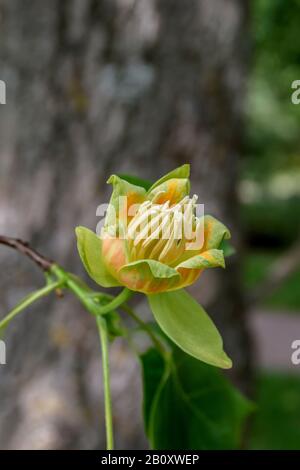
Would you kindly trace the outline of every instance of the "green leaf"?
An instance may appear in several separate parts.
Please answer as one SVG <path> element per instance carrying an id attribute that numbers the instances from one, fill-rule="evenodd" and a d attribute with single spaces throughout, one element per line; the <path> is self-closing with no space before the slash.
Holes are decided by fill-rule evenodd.
<path id="1" fill-rule="evenodd" d="M 160 185 L 170 179 L 179 178 L 179 179 L 184 178 L 184 179 L 189 178 L 190 172 L 190 166 L 189 164 L 185 164 L 173 170 L 162 177 L 158 180 L 150 187 L 149 192 L 153 191 L 152 190 Z"/>
<path id="2" fill-rule="evenodd" d="M 218 369 L 206 365 L 187 355 L 175 347 L 170 361 L 162 368 L 162 358 L 157 350 L 150 350 L 142 356 L 144 394 L 145 398 L 144 405 L 146 430 L 153 449 L 192 449 L 196 450 L 233 449 L 239 446 L 244 423 L 247 416 L 253 409 L 252 404 L 238 392 Z M 155 379 L 155 369 L 157 375 Z"/>
<path id="3" fill-rule="evenodd" d="M 165 372 L 166 366 L 163 358 L 159 352 L 156 349 L 152 348 L 147 351 L 140 356 L 142 368 L 143 388 L 143 412 L 145 428 L 147 435 L 149 432 L 149 426 L 152 407 L 156 394 Z"/>
<path id="4" fill-rule="evenodd" d="M 226 369 L 231 367 L 232 363 L 224 351 L 222 339 L 217 329 L 212 321 L 201 306 L 184 290 L 176 290 L 178 291 L 148 295 L 149 304 L 156 320 L 163 331 L 172 341 L 184 351 L 197 359 L 212 365 Z"/>
<path id="5" fill-rule="evenodd" d="M 144 188 L 146 191 L 151 187 L 152 183 L 149 181 L 133 175 L 122 174 L 116 175 L 123 180 L 124 180 L 133 185 L 139 186 Z"/>
<path id="6" fill-rule="evenodd" d="M 120 285 L 110 274 L 107 270 L 103 261 L 102 256 L 101 244 L 101 240 L 95 233 L 88 229 L 84 227 L 76 227 L 77 245 L 80 257 L 83 264 L 90 277 L 97 283 L 104 287 L 111 287 Z"/>

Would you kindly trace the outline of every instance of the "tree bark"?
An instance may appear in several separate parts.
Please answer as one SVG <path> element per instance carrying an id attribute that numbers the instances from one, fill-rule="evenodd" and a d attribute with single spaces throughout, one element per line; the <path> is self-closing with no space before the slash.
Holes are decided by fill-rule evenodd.
<path id="1" fill-rule="evenodd" d="M 83 275 L 83 270 L 76 252 L 74 229 L 77 224 L 96 228 L 96 206 L 108 200 L 110 189 L 104 183 L 111 173 L 134 173 L 144 178 L 153 179 L 185 162 L 191 162 L 193 190 L 205 204 L 205 211 L 218 217 L 230 227 L 235 245 L 240 247 L 240 228 L 238 222 L 236 188 L 239 158 L 241 154 L 242 110 L 248 56 L 247 3 L 235 0 L 94 0 L 1 0 L 0 5 L 1 36 L 0 53 L 0 77 L 7 85 L 7 105 L 0 105 L 0 233 L 29 240 L 32 246 L 69 269 Z M 7 365 L 0 368 L 0 448 L 95 448 L 104 445 L 104 438 L 100 352 L 95 324 L 74 299 L 68 297 L 62 300 L 54 298 L 41 302 L 19 318 L 7 331 Z M 197 288 L 197 296 L 210 309 L 225 338 L 225 345 L 235 362 L 232 378 L 245 389 L 249 390 L 250 348 L 240 281 L 238 256 L 229 261 L 226 271 L 205 273 Z M 142 448 L 146 445 L 141 423 L 139 404 L 141 400 L 139 366 L 123 341 L 116 341 L 112 348 L 112 380 L 117 448 Z M 41 283 L 39 271 L 29 262 L 1 246 L 1 315 L 15 304 L 18 299 Z M 145 309 L 140 298 L 140 309 Z"/>

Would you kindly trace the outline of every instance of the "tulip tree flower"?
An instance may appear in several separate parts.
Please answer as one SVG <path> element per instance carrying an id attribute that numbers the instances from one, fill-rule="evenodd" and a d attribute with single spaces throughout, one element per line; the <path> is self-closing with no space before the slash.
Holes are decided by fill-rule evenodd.
<path id="1" fill-rule="evenodd" d="M 223 251 L 220 247 L 223 240 L 230 237 L 228 229 L 219 221 L 208 215 L 197 217 L 195 211 L 197 196 L 190 197 L 189 165 L 183 165 L 162 177 L 147 190 L 115 175 L 110 176 L 108 183 L 114 186 L 105 221 L 100 236 L 86 228 L 80 226 L 76 230 L 80 257 L 90 277 L 103 287 L 123 286 L 131 291 L 141 292 L 147 295 L 151 309 L 157 322 L 166 335 L 187 353 L 209 364 L 225 368 L 231 368 L 231 361 L 223 350 L 222 340 L 216 328 L 204 310 L 183 288 L 196 282 L 206 268 L 225 267 Z"/>
<path id="2" fill-rule="evenodd" d="M 98 289 L 93 290 L 78 277 L 30 247 L 28 243 L 19 239 L 0 235 L 0 243 L 15 249 L 32 260 L 45 273 L 45 286 L 26 296 L 7 315 L 0 319 L 0 339 L 13 319 L 30 305 L 45 296 L 55 292 L 60 296 L 63 290 L 69 290 L 95 319 L 101 345 L 106 439 L 106 450 L 113 450 L 114 444 L 112 402 L 110 386 L 109 343 L 117 336 L 129 337 L 128 327 L 122 324 L 119 309 L 128 314 L 150 338 L 152 347 L 141 353 L 135 348 L 141 363 L 144 398 L 144 412 L 145 430 L 152 449 L 216 449 L 235 448 L 238 444 L 239 431 L 245 418 L 251 411 L 251 406 L 216 368 L 231 368 L 232 362 L 224 351 L 222 339 L 216 327 L 203 308 L 185 289 L 197 281 L 206 268 L 225 267 L 224 250 L 231 251 L 224 240 L 230 237 L 228 229 L 212 216 L 199 214 L 196 194 L 190 197 L 189 165 L 183 165 L 164 176 L 151 186 L 147 182 L 128 176 L 111 176 L 108 181 L 113 187 L 103 226 L 97 233 L 81 226 L 76 229 L 79 254 L 87 272 L 96 283 L 104 288 L 121 287 L 122 291 L 115 296 Z M 144 322 L 126 301 L 136 292 L 144 294 L 159 328 Z M 209 367 L 199 361 L 216 367 Z"/>

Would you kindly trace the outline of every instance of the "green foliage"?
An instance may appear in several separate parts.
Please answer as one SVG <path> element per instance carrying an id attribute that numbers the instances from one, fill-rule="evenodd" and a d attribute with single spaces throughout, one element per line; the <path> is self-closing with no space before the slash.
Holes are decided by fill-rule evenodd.
<path id="1" fill-rule="evenodd" d="M 146 180 L 136 176 L 125 174 L 118 174 L 117 176 L 122 179 L 134 185 L 143 187 L 147 192 L 150 188 L 152 184 L 150 181 Z"/>
<path id="2" fill-rule="evenodd" d="M 284 74 L 286 69 L 290 67 L 294 67 L 299 71 L 300 61 L 300 54 L 298 45 L 299 35 L 300 4 L 299 0 L 271 0 L 255 0 L 255 5 L 253 10 L 254 16 L 254 35 L 256 46 L 260 55 L 258 59 L 259 63 L 271 74 L 274 69 Z M 277 76 L 272 81 L 279 80 Z"/>
<path id="3" fill-rule="evenodd" d="M 142 366 L 143 382 L 143 409 L 144 421 L 145 429 L 148 436 L 150 429 L 150 420 L 152 408 L 155 398 L 156 394 L 165 372 L 166 368 L 166 364 L 164 359 L 157 349 L 151 348 L 145 353 L 140 356 Z"/>
<path id="4" fill-rule="evenodd" d="M 299 288 L 300 282 L 300 266 L 299 269 L 286 279 L 280 287 L 269 298 L 267 297 L 264 304 L 265 306 L 274 310 L 281 309 L 290 310 L 295 312 L 300 310 L 300 292 Z M 260 251 L 258 252 L 251 252 L 245 257 L 244 266 L 244 284 L 246 288 L 250 289 L 258 285 L 267 275 L 268 271 L 271 267 L 272 263 L 278 259 L 278 252 Z"/>
<path id="5" fill-rule="evenodd" d="M 300 444 L 300 379 L 299 375 L 290 375 L 287 373 L 264 373 L 259 377 L 257 403 L 258 412 L 254 417 L 251 435 L 250 444 L 250 449 L 269 450 L 299 450 Z"/>
<path id="6" fill-rule="evenodd" d="M 192 449 L 196 450 L 209 449 L 233 449 L 239 446 L 244 422 L 246 417 L 252 409 L 251 405 L 240 393 L 236 391 L 222 373 L 217 369 L 202 363 L 174 347 L 172 356 L 165 362 L 157 350 L 151 349 L 141 356 L 143 372 L 145 428 L 153 449 Z"/>
<path id="7" fill-rule="evenodd" d="M 300 0 L 255 0 L 251 3 L 252 11 L 252 35 L 253 39 L 252 74 L 250 82 L 247 107 L 248 117 L 247 138 L 247 152 L 250 157 L 246 163 L 246 172 L 258 179 L 264 179 L 270 172 L 298 166 L 299 157 L 299 137 L 300 105 L 291 104 L 292 82 L 300 78 L 299 26 L 300 20 Z"/>
<path id="8" fill-rule="evenodd" d="M 285 247 L 289 245 L 298 239 L 300 232 L 300 197 L 296 197 L 285 200 L 272 199 L 266 197 L 254 203 L 243 205 L 241 216 L 242 223 L 248 233 L 252 238 L 256 238 L 267 244 L 269 240 L 274 245 Z"/>
<path id="9" fill-rule="evenodd" d="M 222 339 L 217 329 L 202 307 L 184 290 L 179 290 L 172 292 L 148 295 L 150 307 L 158 324 L 164 333 L 178 346 L 185 352 L 198 359 L 212 365 L 223 368 L 230 368 L 233 364 L 224 351 Z"/>

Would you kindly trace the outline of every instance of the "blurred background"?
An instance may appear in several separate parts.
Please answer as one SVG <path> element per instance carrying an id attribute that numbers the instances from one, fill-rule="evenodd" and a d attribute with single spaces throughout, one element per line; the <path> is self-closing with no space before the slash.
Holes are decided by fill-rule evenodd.
<path id="1" fill-rule="evenodd" d="M 0 79 L 6 82 L 7 91 L 6 104 L 0 107 L 0 233 L 29 240 L 36 249 L 82 276 L 86 277 L 77 254 L 74 229 L 77 224 L 97 228 L 96 207 L 108 199 L 110 190 L 105 183 L 111 173 L 129 173 L 151 180 L 184 163 L 192 163 L 192 192 L 198 193 L 206 211 L 224 221 L 232 231 L 236 254 L 228 258 L 226 270 L 206 271 L 192 291 L 212 315 L 224 337 L 225 347 L 235 363 L 229 378 L 258 405 L 249 426 L 245 446 L 252 449 L 300 449 L 300 366 L 291 364 L 292 342 L 300 337 L 300 106 L 291 103 L 292 81 L 300 79 L 300 0 L 268 0 L 91 0 L 0 0 Z M 7 366 L 0 366 L 0 449 L 90 449 L 104 446 L 101 368 L 98 340 L 94 322 L 70 295 L 62 299 L 52 298 L 41 301 L 18 318 L 7 330 Z M 117 448 L 145 448 L 146 444 L 141 417 L 141 387 L 138 363 L 125 342 L 117 339 L 112 346 L 112 384 Z M 0 316 L 4 315 L 19 299 L 42 284 L 41 273 L 28 260 L 4 247 L 0 247 Z M 146 320 L 151 314 L 141 296 L 136 298 L 137 309 Z"/>

